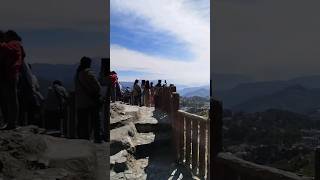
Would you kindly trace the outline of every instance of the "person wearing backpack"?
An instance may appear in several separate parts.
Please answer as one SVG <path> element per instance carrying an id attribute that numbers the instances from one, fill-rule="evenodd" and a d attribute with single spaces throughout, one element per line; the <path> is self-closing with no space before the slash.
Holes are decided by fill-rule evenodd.
<path id="1" fill-rule="evenodd" d="M 19 111 L 18 90 L 18 83 L 22 65 L 25 57 L 25 53 L 22 44 L 22 38 L 14 31 L 10 30 L 5 33 L 5 42 L 0 44 L 0 51 L 2 52 L 3 58 L 2 57 L 4 67 L 2 73 L 3 77 L 2 91 L 5 92 L 4 102 L 6 105 L 6 119 L 7 125 L 3 129 L 15 129 L 17 125 L 19 115 Z"/>
<path id="2" fill-rule="evenodd" d="M 66 111 L 69 94 L 63 85 L 61 81 L 57 80 L 56 79 L 48 89 L 47 97 L 44 105 L 45 111 L 45 128 L 51 130 L 57 130 L 61 131 L 61 128 L 62 124 L 61 120 L 66 120 Z"/>
<path id="3" fill-rule="evenodd" d="M 81 139 L 90 139 L 90 135 L 93 128 L 94 133 L 94 140 L 97 144 L 102 142 L 101 131 L 101 127 L 100 110 L 103 103 L 101 93 L 101 87 L 93 71 L 90 69 L 91 65 L 91 59 L 87 57 L 83 57 L 81 60 L 76 73 L 75 80 L 75 103 L 76 107 L 78 124 L 77 127 L 78 137 Z M 94 127 L 88 128 L 91 125 Z"/>

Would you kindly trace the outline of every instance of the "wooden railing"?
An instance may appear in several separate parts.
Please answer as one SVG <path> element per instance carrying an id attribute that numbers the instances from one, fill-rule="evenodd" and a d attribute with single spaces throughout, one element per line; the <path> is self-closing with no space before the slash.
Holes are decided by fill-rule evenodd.
<path id="1" fill-rule="evenodd" d="M 255 164 L 238 158 L 229 153 L 222 153 L 222 115 L 223 113 L 222 104 L 218 101 L 211 99 L 210 106 L 209 119 L 179 110 L 179 95 L 176 91 L 176 89 L 173 85 L 172 87 L 165 87 L 161 88 L 158 97 L 158 107 L 155 108 L 168 114 L 172 120 L 173 138 L 176 154 L 177 163 L 183 164 L 192 171 L 192 173 L 202 179 L 223 180 L 308 180 L 320 180 L 320 148 L 316 149 L 315 172 L 315 178 L 302 177 L 290 172 L 283 171 L 278 169 Z"/>
<path id="2" fill-rule="evenodd" d="M 160 88 L 156 104 L 160 105 L 156 108 L 168 114 L 172 120 L 173 137 L 173 141 L 175 146 L 176 158 L 177 162 L 184 165 L 192 171 L 193 175 L 200 177 L 202 179 L 208 179 L 209 169 L 209 127 L 209 120 L 203 117 L 188 113 L 179 109 L 179 103 L 180 99 L 175 86 L 168 87 L 164 87 Z"/>
<path id="3" fill-rule="evenodd" d="M 198 176 L 204 178 L 208 172 L 208 168 L 209 163 L 208 162 L 209 158 L 208 157 L 209 153 L 208 151 L 209 147 L 208 138 L 208 129 L 209 125 L 208 120 L 202 117 L 192 114 L 179 110 L 176 117 L 174 127 L 174 131 L 176 143 L 176 148 L 178 160 L 181 163 L 192 170 L 193 174 Z"/>
<path id="4" fill-rule="evenodd" d="M 215 169 L 214 170 L 214 174 L 213 179 L 216 180 L 305 180 L 309 179 L 310 180 L 314 178 L 302 177 L 290 172 L 285 171 L 270 167 L 266 166 L 258 165 L 238 158 L 234 156 L 230 153 L 219 153 L 215 159 L 214 164 Z"/>

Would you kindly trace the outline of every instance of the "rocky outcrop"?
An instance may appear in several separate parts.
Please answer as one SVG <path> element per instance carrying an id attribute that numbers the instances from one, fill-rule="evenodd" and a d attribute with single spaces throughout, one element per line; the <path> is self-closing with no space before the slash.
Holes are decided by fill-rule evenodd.
<path id="1" fill-rule="evenodd" d="M 33 179 L 46 180 L 75 180 L 73 179 L 82 180 L 97 179 L 97 162 L 96 145 L 86 140 L 77 140 L 52 137 L 44 134 L 44 130 L 31 126 L 9 131 L 0 131 L 0 179 L 10 179 L 29 180 Z"/>
<path id="2" fill-rule="evenodd" d="M 192 176 L 182 167 L 178 167 L 175 163 L 173 149 L 171 145 L 171 124 L 170 120 L 166 114 L 156 111 L 154 108 L 131 106 L 119 102 L 111 104 L 111 112 L 110 151 L 110 163 L 111 171 L 110 176 L 112 180 L 121 179 L 135 180 L 138 179 L 170 179 L 170 177 L 174 179 L 180 176 L 188 179 L 192 179 Z"/>

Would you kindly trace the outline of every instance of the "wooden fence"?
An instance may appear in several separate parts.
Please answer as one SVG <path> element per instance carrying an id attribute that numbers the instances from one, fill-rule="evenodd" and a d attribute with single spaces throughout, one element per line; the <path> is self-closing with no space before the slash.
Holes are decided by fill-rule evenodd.
<path id="1" fill-rule="evenodd" d="M 172 120 L 173 136 L 173 140 L 175 147 L 176 156 L 177 162 L 184 165 L 191 170 L 193 174 L 203 179 L 208 179 L 209 167 L 210 163 L 209 162 L 209 120 L 203 117 L 188 113 L 179 109 L 179 104 L 180 98 L 178 93 L 176 93 L 176 87 L 172 85 L 168 87 L 163 87 L 159 89 L 158 97 L 154 98 L 158 101 L 156 108 L 168 114 Z"/>
<path id="2" fill-rule="evenodd" d="M 220 153 L 215 157 L 214 166 L 214 171 L 213 180 L 312 180 L 313 178 L 302 177 L 290 172 L 285 171 L 270 167 L 266 166 L 258 165 L 238 158 L 234 156 L 230 153 Z"/>
<path id="3" fill-rule="evenodd" d="M 315 178 L 304 177 L 296 175 L 296 174 L 265 166 L 255 164 L 238 158 L 228 153 L 222 153 L 222 116 L 223 112 L 222 105 L 219 101 L 210 100 L 210 111 L 208 119 L 178 109 L 180 98 L 174 86 L 169 87 L 162 87 L 159 92 L 158 97 L 154 98 L 158 101 L 156 108 L 168 114 L 172 120 L 173 138 L 176 155 L 177 163 L 185 165 L 192 173 L 202 179 L 223 180 L 306 180 L 312 180 L 310 179 L 320 180 L 320 148 L 317 148 L 315 154 L 316 158 L 315 163 Z"/>

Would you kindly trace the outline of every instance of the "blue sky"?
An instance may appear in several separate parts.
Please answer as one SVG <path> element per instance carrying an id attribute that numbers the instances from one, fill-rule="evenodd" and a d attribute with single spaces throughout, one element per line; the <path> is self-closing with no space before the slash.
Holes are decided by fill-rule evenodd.
<path id="1" fill-rule="evenodd" d="M 138 78 L 143 79 L 167 79 L 173 83 L 193 85 L 198 84 L 209 84 L 210 68 L 210 20 L 209 16 L 210 8 L 209 0 L 138 0 L 134 1 L 122 0 L 111 0 L 111 20 L 110 24 L 111 34 L 111 66 L 113 70 L 120 71 L 120 80 L 126 81 Z M 137 74 L 132 74 L 132 72 L 137 72 Z"/>
<path id="2" fill-rule="evenodd" d="M 147 20 L 140 18 L 134 18 L 135 26 L 140 26 L 141 29 L 135 29 L 125 24 L 118 23 L 125 19 L 129 19 L 132 17 L 130 15 L 118 13 L 113 10 L 111 13 L 111 24 L 110 29 L 111 37 L 111 44 L 116 44 L 137 51 L 142 52 L 146 54 L 168 58 L 172 58 L 178 61 L 191 61 L 194 57 L 193 53 L 189 50 L 187 45 L 182 41 L 178 39 L 173 35 L 167 32 L 161 31 L 157 31 L 148 24 Z"/>

